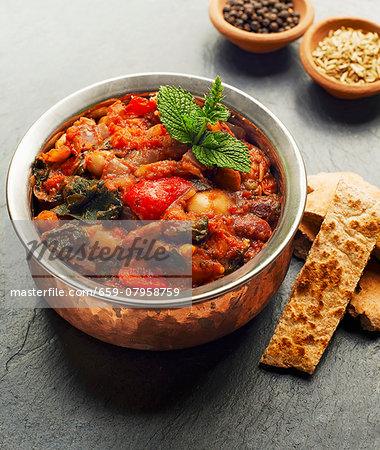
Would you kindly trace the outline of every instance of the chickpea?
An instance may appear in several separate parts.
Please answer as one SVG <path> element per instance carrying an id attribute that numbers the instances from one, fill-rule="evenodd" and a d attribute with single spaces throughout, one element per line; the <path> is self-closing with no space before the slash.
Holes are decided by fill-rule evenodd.
<path id="1" fill-rule="evenodd" d="M 34 219 L 34 220 L 38 221 L 37 224 L 39 229 L 43 232 L 51 230 L 57 227 L 58 225 L 58 218 L 57 214 L 52 211 L 48 210 L 44 210 L 38 214 Z"/>
<path id="2" fill-rule="evenodd" d="M 41 154 L 42 159 L 50 163 L 61 163 L 67 160 L 71 155 L 71 151 L 69 147 L 62 145 L 62 146 L 58 148 L 54 148 L 45 153 Z"/>
<path id="3" fill-rule="evenodd" d="M 192 256 L 196 248 L 194 245 L 190 244 L 183 244 L 179 249 L 179 253 L 184 257 L 189 259 L 193 257 Z"/>
<path id="4" fill-rule="evenodd" d="M 55 145 L 55 149 L 56 147 L 57 149 L 63 146 L 64 145 L 66 145 L 66 133 L 65 133 L 56 141 Z"/>
<path id="5" fill-rule="evenodd" d="M 105 115 L 99 119 L 98 124 L 106 123 L 108 117 L 109 116 Z"/>
<path id="6" fill-rule="evenodd" d="M 187 206 L 187 211 L 195 214 L 202 215 L 213 216 L 217 214 L 227 214 L 231 205 L 231 201 L 227 195 L 223 191 L 217 190 L 210 190 L 212 191 L 200 192 L 195 195 L 188 201 Z"/>
<path id="7" fill-rule="evenodd" d="M 86 165 L 89 172 L 96 177 L 101 177 L 101 176 L 103 172 L 106 161 L 106 156 L 105 152 L 99 151 L 95 151 L 88 153 L 85 158 L 86 160 Z"/>

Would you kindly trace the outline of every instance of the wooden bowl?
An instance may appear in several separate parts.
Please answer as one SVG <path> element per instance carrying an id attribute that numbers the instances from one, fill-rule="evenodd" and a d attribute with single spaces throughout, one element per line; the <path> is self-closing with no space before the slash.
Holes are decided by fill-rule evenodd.
<path id="1" fill-rule="evenodd" d="M 312 53 L 318 45 L 319 42 L 325 38 L 330 30 L 335 30 L 343 26 L 355 29 L 360 29 L 366 32 L 376 32 L 380 35 L 380 26 L 370 21 L 363 19 L 351 17 L 338 17 L 324 20 L 315 24 L 307 30 L 301 42 L 300 51 L 300 57 L 303 67 L 312 79 L 327 91 L 334 96 L 341 98 L 351 99 L 370 96 L 380 93 L 380 80 L 363 85 L 349 85 L 341 82 L 325 74 L 314 62 L 312 57 Z"/>
<path id="2" fill-rule="evenodd" d="M 312 24 L 314 17 L 314 9 L 311 0 L 293 0 L 294 10 L 300 14 L 300 19 L 298 24 L 293 28 L 283 32 L 264 34 L 245 31 L 233 26 L 224 19 L 223 10 L 227 0 L 210 0 L 209 7 L 209 16 L 211 21 L 217 30 L 226 38 L 244 50 L 256 53 L 265 53 L 277 50 L 289 44 L 303 35 L 307 29 Z"/>

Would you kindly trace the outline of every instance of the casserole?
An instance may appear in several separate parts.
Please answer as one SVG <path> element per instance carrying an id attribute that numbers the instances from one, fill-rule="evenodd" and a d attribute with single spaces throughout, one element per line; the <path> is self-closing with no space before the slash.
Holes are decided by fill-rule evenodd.
<path id="1" fill-rule="evenodd" d="M 138 349 L 161 350 L 190 347 L 216 339 L 233 331 L 246 323 L 261 311 L 277 290 L 286 274 L 292 253 L 292 240 L 302 217 L 306 195 L 306 175 L 301 155 L 293 139 L 281 122 L 261 104 L 238 89 L 224 85 L 224 104 L 252 122 L 266 135 L 273 149 L 269 155 L 272 165 L 276 168 L 284 200 L 281 216 L 276 230 L 268 243 L 257 256 L 239 269 L 223 278 L 192 290 L 191 294 L 174 300 L 162 298 L 149 300 L 149 304 L 138 299 L 94 293 L 95 282 L 80 276 L 74 276 L 66 265 L 31 258 L 29 262 L 33 272 L 35 281 L 39 288 L 55 287 L 65 290 L 70 288 L 85 289 L 92 294 L 67 298 L 61 308 L 58 299 L 45 298 L 63 318 L 79 329 L 101 340 L 118 345 Z M 31 191 L 29 183 L 30 168 L 36 155 L 57 130 L 67 128 L 75 114 L 112 97 L 119 97 L 129 92 L 140 92 L 155 91 L 163 84 L 180 86 L 196 95 L 204 93 L 213 81 L 205 78 L 187 75 L 164 73 L 151 73 L 125 76 L 101 82 L 81 90 L 65 98 L 50 109 L 32 126 L 19 145 L 11 162 L 7 183 L 7 200 L 9 213 L 21 242 L 25 245 L 30 239 L 19 222 L 31 219 Z"/>

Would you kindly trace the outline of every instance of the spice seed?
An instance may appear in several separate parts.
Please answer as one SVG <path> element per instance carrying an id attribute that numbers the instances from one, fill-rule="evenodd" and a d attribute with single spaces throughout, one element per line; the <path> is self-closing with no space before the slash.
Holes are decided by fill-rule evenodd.
<path id="1" fill-rule="evenodd" d="M 378 34 L 373 32 L 366 33 L 365 31 L 342 27 L 336 30 L 330 30 L 327 37 L 320 42 L 312 54 L 315 64 L 328 75 L 346 84 L 360 84 L 371 83 L 380 80 L 380 39 Z"/>

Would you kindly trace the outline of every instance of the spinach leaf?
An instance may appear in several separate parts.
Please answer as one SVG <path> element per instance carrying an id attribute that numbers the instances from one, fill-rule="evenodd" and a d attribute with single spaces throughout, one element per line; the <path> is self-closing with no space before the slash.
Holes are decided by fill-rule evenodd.
<path id="1" fill-rule="evenodd" d="M 89 180 L 75 175 L 69 182 L 63 190 L 64 203 L 52 210 L 58 215 L 67 215 L 80 220 L 90 221 L 95 220 L 102 220 L 117 219 L 122 209 L 122 202 L 119 193 L 110 191 L 106 188 L 103 180 Z"/>

